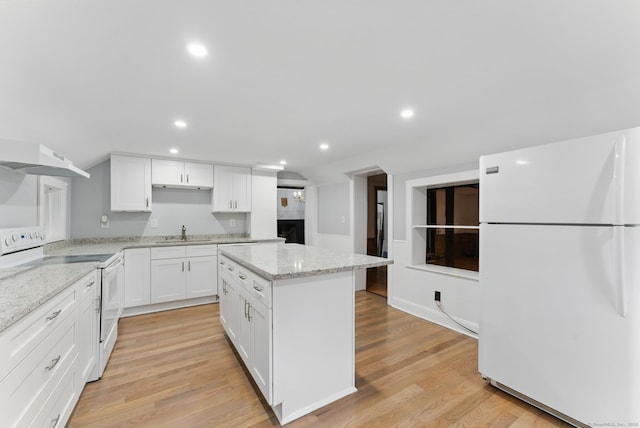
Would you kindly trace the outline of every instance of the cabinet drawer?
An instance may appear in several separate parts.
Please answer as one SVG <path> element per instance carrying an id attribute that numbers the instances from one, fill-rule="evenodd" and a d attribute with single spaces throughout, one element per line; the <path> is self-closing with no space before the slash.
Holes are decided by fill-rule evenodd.
<path id="1" fill-rule="evenodd" d="M 69 316 L 78 305 L 78 288 L 74 285 L 65 290 L 57 296 L 0 334 L 0 380 L 2 380 L 54 330 L 60 324 Z"/>
<path id="2" fill-rule="evenodd" d="M 94 300 L 96 298 L 97 294 L 96 294 L 99 287 L 98 279 L 96 270 L 90 274 L 87 275 L 78 282 L 78 294 L 79 292 L 81 302 L 85 303 L 90 300 Z"/>
<path id="3" fill-rule="evenodd" d="M 272 308 L 271 299 L 271 282 L 264 279 L 254 274 L 252 274 L 248 285 L 252 294 L 256 299 L 262 303 L 268 308 Z"/>
<path id="4" fill-rule="evenodd" d="M 0 383 L 0 413 L 9 426 L 28 424 L 28 419 L 34 416 L 44 404 L 64 373 L 76 359 L 78 354 L 77 339 L 77 308 L 63 321 Z"/>
<path id="5" fill-rule="evenodd" d="M 159 259 L 182 258 L 186 256 L 186 246 L 171 246 L 169 247 L 159 247 L 151 248 L 151 259 L 154 260 Z"/>
<path id="6" fill-rule="evenodd" d="M 214 244 L 210 245 L 191 245 L 186 247 L 186 257 L 214 256 L 218 255 L 217 254 L 217 245 Z"/>
<path id="7" fill-rule="evenodd" d="M 33 427 L 42 427 L 53 428 L 64 427 L 70 416 L 74 406 L 77 401 L 79 392 L 77 388 L 77 378 L 78 374 L 72 365 L 66 371 L 55 387 L 53 391 L 48 397 L 44 405 L 32 424 Z"/>

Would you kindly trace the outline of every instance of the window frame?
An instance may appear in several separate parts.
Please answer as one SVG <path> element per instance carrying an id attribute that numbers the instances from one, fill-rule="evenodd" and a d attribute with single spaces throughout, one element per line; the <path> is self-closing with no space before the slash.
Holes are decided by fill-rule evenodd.
<path id="1" fill-rule="evenodd" d="M 454 226 L 432 225 L 426 224 L 427 218 L 427 190 L 430 189 L 479 183 L 479 169 L 470 170 L 410 180 L 406 181 L 407 207 L 407 223 L 408 227 L 407 234 L 410 238 L 411 258 L 411 264 L 407 266 L 409 268 L 476 280 L 479 280 L 479 272 L 469 270 L 426 263 L 425 258 L 425 253 L 427 246 L 427 229 L 448 227 L 453 228 L 471 228 L 479 230 L 479 226 Z"/>

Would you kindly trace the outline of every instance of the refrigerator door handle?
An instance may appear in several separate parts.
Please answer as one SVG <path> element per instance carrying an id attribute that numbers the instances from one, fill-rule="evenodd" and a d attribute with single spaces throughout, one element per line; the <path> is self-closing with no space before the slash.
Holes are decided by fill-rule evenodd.
<path id="1" fill-rule="evenodd" d="M 626 271 L 625 254 L 624 227 L 613 227 L 614 239 L 614 260 L 617 301 L 621 315 L 624 319 L 627 315 L 628 305 L 626 283 L 625 279 Z"/>
<path id="2" fill-rule="evenodd" d="M 626 139 L 623 135 L 615 144 L 614 149 L 613 182 L 613 201 L 614 205 L 613 210 L 613 225 L 625 225 L 624 212 L 624 193 L 625 169 L 626 147 Z"/>

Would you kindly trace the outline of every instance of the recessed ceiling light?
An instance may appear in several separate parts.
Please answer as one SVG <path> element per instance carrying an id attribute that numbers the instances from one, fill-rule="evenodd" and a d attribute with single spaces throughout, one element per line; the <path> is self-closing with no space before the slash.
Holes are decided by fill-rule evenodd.
<path id="1" fill-rule="evenodd" d="M 183 120 L 175 120 L 174 123 L 175 127 L 180 128 L 185 128 L 187 127 L 187 123 Z"/>
<path id="2" fill-rule="evenodd" d="M 401 110 L 400 115 L 401 117 L 406 120 L 413 118 L 415 114 L 413 109 L 408 108 Z"/>
<path id="3" fill-rule="evenodd" d="M 198 58 L 202 58 L 207 56 L 208 55 L 208 51 L 206 47 L 202 44 L 200 43 L 194 42 L 187 45 L 187 51 L 193 56 Z"/>
<path id="4" fill-rule="evenodd" d="M 280 163 L 280 165 L 284 165 L 283 166 L 287 164 L 286 160 L 281 160 Z"/>
<path id="5" fill-rule="evenodd" d="M 324 142 L 320 144 L 319 148 L 322 150 L 328 150 L 329 148 L 329 144 L 325 142 Z"/>
<path id="6" fill-rule="evenodd" d="M 172 148 L 169 150 L 171 154 L 178 154 L 179 150 L 178 152 L 178 149 L 174 148 Z"/>

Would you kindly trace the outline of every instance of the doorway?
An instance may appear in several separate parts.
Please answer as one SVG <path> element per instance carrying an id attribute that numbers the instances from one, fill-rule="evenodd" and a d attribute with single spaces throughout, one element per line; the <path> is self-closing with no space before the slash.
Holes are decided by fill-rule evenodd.
<path id="1" fill-rule="evenodd" d="M 285 243 L 292 243 L 305 244 L 305 226 L 304 222 L 305 214 L 305 189 L 297 187 L 277 187 L 277 233 L 279 238 L 285 238 Z"/>
<path id="2" fill-rule="evenodd" d="M 388 249 L 388 219 L 387 174 L 384 173 L 367 176 L 367 254 L 379 257 L 387 257 Z M 373 293 L 387 298 L 387 266 L 379 266 L 381 267 L 369 268 L 366 272 L 366 290 Z"/>

